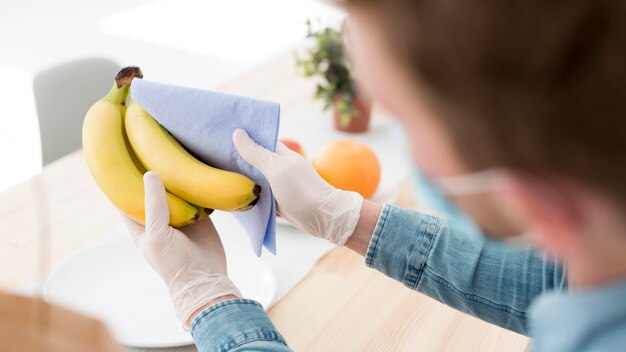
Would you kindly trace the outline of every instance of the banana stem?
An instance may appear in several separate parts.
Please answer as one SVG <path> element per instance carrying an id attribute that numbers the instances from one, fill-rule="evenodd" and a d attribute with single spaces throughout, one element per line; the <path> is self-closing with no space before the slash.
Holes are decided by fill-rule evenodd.
<path id="1" fill-rule="evenodd" d="M 132 96 L 133 95 L 128 95 L 127 107 L 128 106 L 130 106 L 135 103 L 135 101 Z"/>
<path id="2" fill-rule="evenodd" d="M 115 78 L 115 82 L 113 86 L 107 95 L 102 99 L 104 100 L 112 102 L 116 104 L 124 105 L 128 96 L 129 88 L 131 83 L 134 78 L 143 78 L 143 75 L 139 67 L 134 66 L 130 66 L 124 68 L 119 71 Z"/>
<path id="3" fill-rule="evenodd" d="M 116 83 L 114 83 L 113 86 L 109 92 L 103 99 L 103 100 L 111 102 L 120 105 L 124 105 L 129 91 L 129 86 L 125 85 L 120 88 L 119 89 Z"/>
<path id="4" fill-rule="evenodd" d="M 132 80 L 136 77 L 143 78 L 142 72 L 140 68 L 136 66 L 129 66 L 120 70 L 116 76 L 115 79 L 118 88 L 125 86 L 130 85 Z"/>

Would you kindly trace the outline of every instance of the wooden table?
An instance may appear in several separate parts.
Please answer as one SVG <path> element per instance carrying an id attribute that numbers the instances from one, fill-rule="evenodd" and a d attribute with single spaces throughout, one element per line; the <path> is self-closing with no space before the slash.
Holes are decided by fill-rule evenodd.
<path id="1" fill-rule="evenodd" d="M 269 311 L 270 315 L 293 349 L 301 351 L 525 351 L 530 343 L 527 338 L 456 311 L 425 296 L 405 288 L 400 284 L 365 266 L 363 258 L 344 248 L 338 248 L 323 257 L 307 277 Z M 42 174 L 0 194 L 0 288 L 10 289 L 30 280 L 71 253 L 92 243 L 108 229 L 121 225 L 120 217 L 92 180 L 79 150 L 43 168 Z M 282 118 L 293 118 L 306 109 L 319 109 L 320 105 L 311 101 L 315 85 L 312 81 L 299 78 L 293 67 L 292 55 L 286 55 L 221 87 L 223 91 L 281 102 Z M 51 258 L 46 266 L 37 265 L 38 226 L 42 219 L 51 236 Z M 415 205 L 410 196 L 398 200 L 398 204 L 409 207 Z M 404 184 L 402 194 L 409 194 L 408 184 Z"/>

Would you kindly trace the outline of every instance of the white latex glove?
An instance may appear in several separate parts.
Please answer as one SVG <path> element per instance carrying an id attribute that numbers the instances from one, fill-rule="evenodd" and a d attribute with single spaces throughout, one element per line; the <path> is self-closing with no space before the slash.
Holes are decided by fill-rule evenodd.
<path id="1" fill-rule="evenodd" d="M 360 194 L 336 189 L 323 180 L 308 161 L 299 154 L 291 150 L 281 143 L 277 145 L 276 154 L 255 143 L 243 129 L 236 129 L 233 134 L 233 140 L 236 148 L 244 160 L 260 171 L 268 180 L 277 202 L 277 210 L 280 215 L 299 229 L 318 237 L 323 238 L 342 247 L 352 234 L 359 219 L 363 198 Z"/>
<path id="2" fill-rule="evenodd" d="M 153 172 L 147 172 L 144 176 L 146 219 L 145 226 L 127 217 L 123 216 L 130 233 L 146 260 L 160 276 L 167 286 L 178 317 L 187 330 L 191 315 L 197 310 L 214 299 L 230 295 L 241 297 L 241 293 L 227 276 L 226 260 L 222 243 L 216 230 L 209 218 L 177 230 L 169 226 L 169 213 L 164 186 L 158 175 Z"/>

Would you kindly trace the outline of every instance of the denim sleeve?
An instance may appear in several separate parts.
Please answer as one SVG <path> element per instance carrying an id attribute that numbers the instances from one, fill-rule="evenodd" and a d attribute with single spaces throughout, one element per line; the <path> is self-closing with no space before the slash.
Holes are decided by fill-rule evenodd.
<path id="1" fill-rule="evenodd" d="M 378 220 L 366 256 L 366 264 L 399 281 L 409 288 L 419 291 L 454 308 L 500 326 L 527 335 L 527 322 L 529 307 L 534 298 L 547 290 L 564 289 L 565 277 L 563 267 L 535 250 L 511 247 L 477 236 L 468 236 L 455 230 L 453 221 L 390 205 L 385 205 Z"/>
<path id="2" fill-rule="evenodd" d="M 274 326 L 261 305 L 255 301 L 244 299 L 234 299 L 220 302 L 208 308 L 198 315 L 192 323 L 191 331 L 197 347 L 200 352 L 214 352 L 268 351 L 291 351 L 284 339 Z"/>

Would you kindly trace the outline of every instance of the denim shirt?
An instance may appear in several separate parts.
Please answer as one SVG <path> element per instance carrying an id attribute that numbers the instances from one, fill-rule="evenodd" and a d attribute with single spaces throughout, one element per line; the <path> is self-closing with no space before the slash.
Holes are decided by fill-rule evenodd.
<path id="1" fill-rule="evenodd" d="M 409 288 L 423 293 L 459 310 L 500 326 L 526 335 L 530 326 L 539 327 L 542 323 L 529 318 L 529 308 L 535 298 L 550 291 L 556 293 L 564 289 L 566 285 L 562 267 L 535 250 L 510 247 L 475 236 L 467 236 L 455 230 L 454 223 L 445 219 L 385 204 L 373 233 L 365 260 L 366 264 L 399 281 Z M 259 304 L 248 299 L 236 299 L 221 302 L 208 308 L 196 317 L 192 324 L 192 334 L 200 351 L 290 351 L 288 345 Z M 563 351 L 558 344 L 544 344 L 537 340 L 535 349 L 539 351 Z M 609 331 L 594 331 L 594 326 L 586 326 L 588 336 L 600 337 Z M 574 323 L 567 320 L 559 320 L 562 332 L 567 330 L 567 326 Z M 552 315 L 537 313 L 537 320 L 548 319 Z M 565 293 L 553 294 L 556 299 Z M 581 346 L 573 346 L 571 350 L 577 350 Z M 563 338 L 573 338 L 565 333 Z M 626 315 L 622 314 L 622 325 Z M 582 328 L 576 332 L 585 333 Z M 562 306 L 567 307 L 565 300 Z"/>

